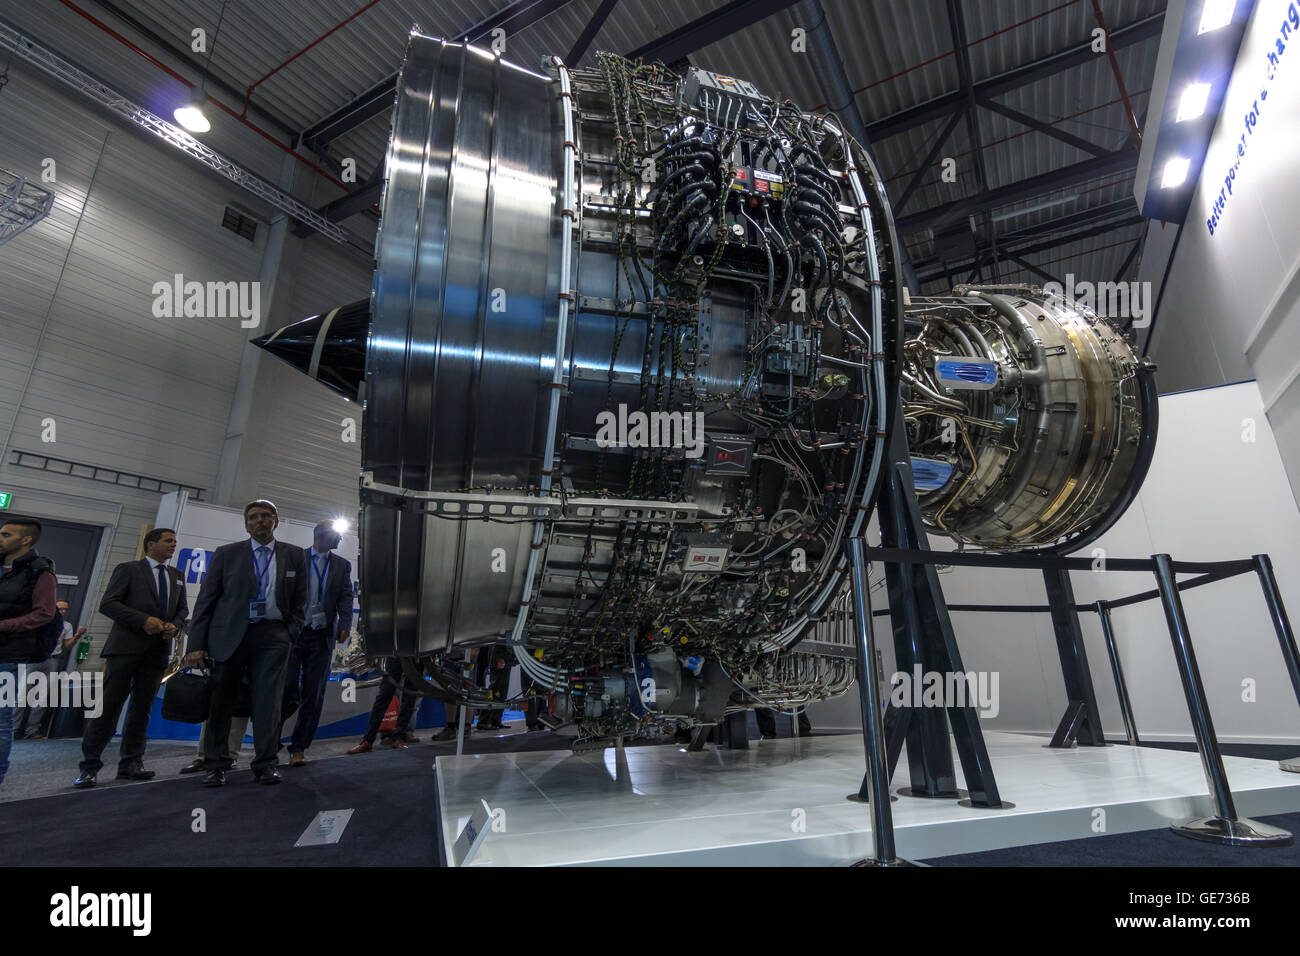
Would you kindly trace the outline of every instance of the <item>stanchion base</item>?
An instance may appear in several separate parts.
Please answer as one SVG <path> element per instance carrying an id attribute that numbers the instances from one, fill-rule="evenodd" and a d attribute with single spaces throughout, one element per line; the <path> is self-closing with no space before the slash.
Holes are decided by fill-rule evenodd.
<path id="1" fill-rule="evenodd" d="M 997 807 L 980 804 L 974 804 L 969 798 L 958 800 L 958 805 L 967 808 L 994 810 L 1009 810 L 1015 808 L 1015 804 L 1004 800 Z"/>
<path id="2" fill-rule="evenodd" d="M 853 793 L 846 796 L 846 799 L 851 801 L 865 803 L 870 803 L 869 799 L 861 796 L 857 793 Z M 890 796 L 890 802 L 898 802 L 898 797 L 894 796 Z"/>
<path id="3" fill-rule="evenodd" d="M 1300 757 L 1279 761 L 1279 768 L 1284 771 L 1296 773 L 1300 773 Z"/>
<path id="4" fill-rule="evenodd" d="M 908 867 L 930 868 L 928 864 L 896 858 L 887 862 L 883 862 L 868 858 L 868 859 L 860 860 L 850 865 L 855 868 L 861 867 L 898 868 Z"/>
<path id="5" fill-rule="evenodd" d="M 1289 831 L 1246 818 L 1227 820 L 1216 817 L 1205 817 L 1185 820 L 1171 825 L 1171 830 L 1181 836 L 1201 841 L 1225 845 L 1244 845 L 1266 847 L 1290 846 L 1293 842 L 1293 836 Z"/>
<path id="6" fill-rule="evenodd" d="M 955 797 L 960 798 L 969 798 L 968 791 L 960 789 L 951 792 L 945 793 L 932 794 L 922 791 L 915 790 L 910 787 L 902 787 L 895 791 L 898 795 L 912 797 L 927 799 L 951 799 Z"/>

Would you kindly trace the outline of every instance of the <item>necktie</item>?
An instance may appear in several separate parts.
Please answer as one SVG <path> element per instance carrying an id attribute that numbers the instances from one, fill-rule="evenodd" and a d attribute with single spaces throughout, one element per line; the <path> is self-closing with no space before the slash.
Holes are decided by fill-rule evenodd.
<path id="1" fill-rule="evenodd" d="M 167 588 L 165 566 L 160 564 L 157 569 L 158 575 L 158 596 L 159 606 L 162 616 L 165 618 L 167 614 Z"/>
<path id="2" fill-rule="evenodd" d="M 257 567 L 254 571 L 261 571 L 258 577 L 258 594 L 259 598 L 265 599 L 266 595 L 266 590 L 265 573 L 269 565 L 269 559 L 267 556 L 270 549 L 266 546 L 261 546 L 256 549 L 260 559 Z"/>

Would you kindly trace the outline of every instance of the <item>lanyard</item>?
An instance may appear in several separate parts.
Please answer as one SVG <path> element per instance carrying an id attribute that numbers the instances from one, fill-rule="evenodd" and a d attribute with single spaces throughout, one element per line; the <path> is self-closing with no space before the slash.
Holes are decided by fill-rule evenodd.
<path id="1" fill-rule="evenodd" d="M 317 579 L 316 604 L 323 604 L 323 595 L 324 585 L 327 573 L 328 554 L 315 556 L 323 559 L 319 573 L 317 573 L 317 564 L 314 557 L 310 561 L 312 573 Z"/>
<path id="2" fill-rule="evenodd" d="M 258 569 L 258 559 L 256 553 L 256 549 L 254 549 L 253 558 L 258 586 L 258 597 L 264 599 L 266 595 L 265 579 L 271 562 L 274 557 L 274 545 L 268 545 L 268 552 L 265 563 Z"/>

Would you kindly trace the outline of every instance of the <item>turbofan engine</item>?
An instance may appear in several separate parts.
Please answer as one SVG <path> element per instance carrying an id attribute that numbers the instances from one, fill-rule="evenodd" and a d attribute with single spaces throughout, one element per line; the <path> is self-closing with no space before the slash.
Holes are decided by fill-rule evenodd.
<path id="1" fill-rule="evenodd" d="M 863 532 L 874 505 L 900 394 L 924 510 L 936 529 L 970 543 L 1002 548 L 1057 542 L 1094 531 L 1118 507 L 1135 467 L 1130 441 L 1147 411 L 1134 399 L 1137 364 L 1122 337 L 1097 317 L 1045 304 L 1029 290 L 956 290 L 951 297 L 913 301 L 905 330 L 898 243 L 880 176 L 866 152 L 833 120 L 769 98 L 749 82 L 692 68 L 685 75 L 601 53 L 593 69 L 568 70 L 556 57 L 531 72 L 468 46 L 413 34 L 399 78 L 362 382 L 358 378 L 362 302 L 286 328 L 259 343 L 365 404 L 360 520 L 362 619 L 370 653 L 428 659 L 428 692 L 477 707 L 502 704 L 465 685 L 450 660 L 472 645 L 508 642 L 534 691 L 551 696 L 551 722 L 589 744 L 657 734 L 756 705 L 794 706 L 844 693 L 855 673 L 842 542 Z"/>

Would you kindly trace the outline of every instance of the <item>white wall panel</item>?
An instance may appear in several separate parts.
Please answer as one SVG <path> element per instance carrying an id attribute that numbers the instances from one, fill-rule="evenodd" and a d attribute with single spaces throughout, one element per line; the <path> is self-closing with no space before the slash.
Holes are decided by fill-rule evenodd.
<path id="1" fill-rule="evenodd" d="M 156 318 L 153 285 L 179 274 L 198 281 L 257 281 L 265 252 L 270 212 L 242 190 L 165 145 L 126 126 L 17 63 L 0 98 L 0 166 L 36 177 L 46 156 L 56 159 L 55 206 L 49 218 L 0 247 L 0 441 L 13 423 L 10 447 L 213 490 L 221 461 L 240 364 L 249 338 L 275 325 L 267 314 L 261 330 L 240 328 L 239 318 Z M 313 520 L 321 510 L 355 516 L 359 446 L 339 442 L 343 402 L 299 373 L 268 359 L 257 387 L 260 406 L 271 410 L 272 453 L 253 466 L 286 515 Z M 0 463 L 0 486 L 15 493 L 15 510 L 78 521 L 88 513 L 111 529 L 108 555 L 98 574 L 101 590 L 114 563 L 133 558 L 140 527 L 154 521 L 159 494 Z M 368 295 L 370 278 L 367 260 L 323 240 L 289 238 L 285 272 L 278 277 L 275 316 L 287 321 Z M 249 209 L 264 220 L 253 243 L 219 226 L 227 202 Z M 88 621 L 97 647 L 107 635 L 107 620 L 93 613 Z M 41 420 L 55 418 L 57 442 L 41 442 Z M 94 183 L 87 193 L 105 135 L 109 136 Z M 115 504 L 114 517 L 104 518 L 104 502 Z"/>
<path id="2" fill-rule="evenodd" d="M 1300 196 L 1294 186 L 1294 144 L 1300 121 L 1300 56 L 1293 41 L 1283 44 L 1280 32 L 1289 7 L 1287 0 L 1259 0 L 1254 9 L 1171 266 L 1150 348 L 1160 367 L 1161 389 L 1184 389 L 1256 378 L 1293 488 L 1300 487 L 1300 423 L 1291 420 L 1300 407 L 1295 398 L 1281 401 L 1286 389 L 1300 377 Z M 1168 257 L 1148 246 L 1141 276 L 1158 289 Z M 1208 221 L 1220 199 L 1225 203 L 1212 233 Z M 1258 119 L 1247 132 L 1245 116 L 1258 107 Z M 1286 46 L 1273 69 L 1266 55 Z M 1224 183 L 1228 170 L 1234 170 L 1230 193 Z"/>

